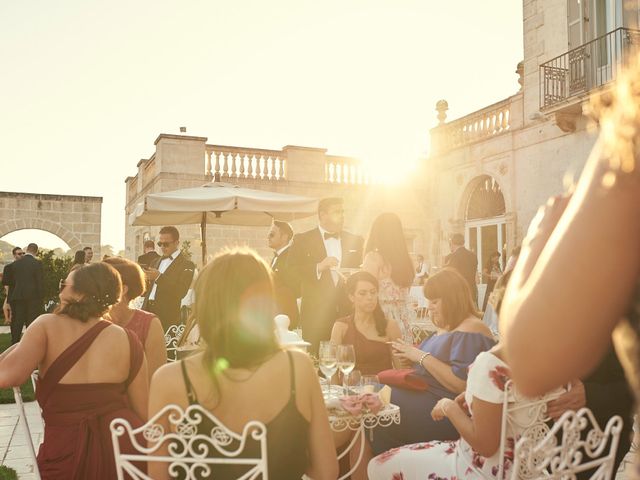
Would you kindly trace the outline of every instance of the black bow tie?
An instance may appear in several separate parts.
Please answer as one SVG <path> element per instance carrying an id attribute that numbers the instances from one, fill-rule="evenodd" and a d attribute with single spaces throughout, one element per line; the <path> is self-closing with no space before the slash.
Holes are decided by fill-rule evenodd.
<path id="1" fill-rule="evenodd" d="M 165 255 L 161 257 L 161 260 L 169 259 L 172 258 L 171 255 Z"/>
<path id="2" fill-rule="evenodd" d="M 340 233 L 334 233 L 324 232 L 324 239 L 326 240 L 331 238 L 340 239 Z"/>

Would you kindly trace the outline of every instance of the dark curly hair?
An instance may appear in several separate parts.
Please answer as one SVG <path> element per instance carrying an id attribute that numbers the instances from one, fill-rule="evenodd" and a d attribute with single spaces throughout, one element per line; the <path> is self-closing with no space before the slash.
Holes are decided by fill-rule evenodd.
<path id="1" fill-rule="evenodd" d="M 122 289 L 122 285 L 119 273 L 110 265 L 100 262 L 81 267 L 73 271 L 73 284 L 69 286 L 82 297 L 78 301 L 66 302 L 57 307 L 54 313 L 67 315 L 72 318 L 85 322 L 92 318 L 100 317 L 106 313 L 110 306 L 118 302 Z"/>

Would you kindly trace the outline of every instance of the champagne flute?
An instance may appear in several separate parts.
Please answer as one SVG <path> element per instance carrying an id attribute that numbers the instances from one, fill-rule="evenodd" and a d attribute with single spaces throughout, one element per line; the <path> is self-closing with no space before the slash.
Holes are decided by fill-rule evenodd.
<path id="1" fill-rule="evenodd" d="M 327 380 L 329 387 L 329 397 L 331 397 L 331 379 L 336 372 L 337 368 L 336 346 L 332 343 L 324 341 L 320 343 L 319 350 L 319 366 L 322 373 Z"/>
<path id="2" fill-rule="evenodd" d="M 339 368 L 343 375 L 343 389 L 346 395 L 347 393 L 347 384 L 346 380 L 348 376 L 355 366 L 355 351 L 353 345 L 338 345 L 337 350 L 337 364 Z"/>

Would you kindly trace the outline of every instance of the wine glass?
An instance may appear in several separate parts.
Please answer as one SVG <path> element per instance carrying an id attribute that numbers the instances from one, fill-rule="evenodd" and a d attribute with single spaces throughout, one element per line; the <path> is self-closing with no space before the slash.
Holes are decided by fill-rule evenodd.
<path id="1" fill-rule="evenodd" d="M 339 368 L 343 375 L 343 389 L 346 395 L 347 389 L 347 385 L 346 380 L 348 376 L 355 366 L 355 351 L 353 345 L 338 345 L 337 350 L 337 364 Z"/>
<path id="2" fill-rule="evenodd" d="M 329 397 L 331 397 L 331 379 L 336 372 L 337 368 L 336 345 L 332 344 L 331 342 L 320 342 L 319 351 L 319 366 L 322 373 L 327 380 L 329 387 Z"/>
<path id="3" fill-rule="evenodd" d="M 375 393 L 379 385 L 379 380 L 377 375 L 362 375 L 362 387 L 363 393 Z"/>
<path id="4" fill-rule="evenodd" d="M 348 388 L 348 393 L 350 391 L 358 395 L 363 393 L 363 378 L 360 371 L 361 370 L 353 369 L 345 380 Z"/>

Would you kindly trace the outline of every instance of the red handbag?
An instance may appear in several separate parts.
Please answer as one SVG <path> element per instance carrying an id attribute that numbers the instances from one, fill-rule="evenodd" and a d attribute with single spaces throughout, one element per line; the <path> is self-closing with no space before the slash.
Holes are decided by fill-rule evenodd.
<path id="1" fill-rule="evenodd" d="M 377 374 L 380 383 L 388 385 L 392 387 L 397 387 L 415 391 L 426 391 L 429 386 L 425 378 L 417 374 L 415 370 L 411 368 L 405 369 L 391 369 L 382 371 Z"/>

